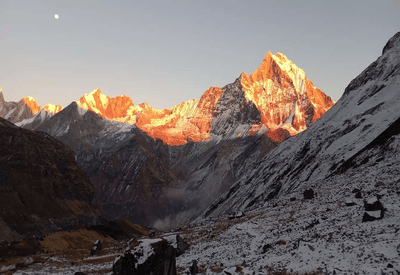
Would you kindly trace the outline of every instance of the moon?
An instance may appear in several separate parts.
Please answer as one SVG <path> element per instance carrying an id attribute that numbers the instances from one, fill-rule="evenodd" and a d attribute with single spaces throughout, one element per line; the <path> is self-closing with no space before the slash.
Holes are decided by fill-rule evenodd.
<path id="1" fill-rule="evenodd" d="M 59 19 L 59 15 L 57 14 L 55 14 L 54 17 L 55 19 Z"/>

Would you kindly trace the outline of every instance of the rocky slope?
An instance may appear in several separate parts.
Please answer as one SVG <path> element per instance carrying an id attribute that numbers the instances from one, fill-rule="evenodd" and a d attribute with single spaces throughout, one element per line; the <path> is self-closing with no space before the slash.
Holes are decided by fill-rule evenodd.
<path id="1" fill-rule="evenodd" d="M 271 199 L 301 192 L 308 187 L 322 185 L 328 178 L 341 174 L 354 167 L 368 167 L 383 161 L 388 165 L 386 158 L 399 150 L 397 142 L 399 131 L 398 125 L 400 117 L 396 110 L 400 103 L 400 35 L 396 34 L 388 43 L 391 47 L 386 46 L 383 55 L 374 62 L 349 84 L 340 100 L 319 120 L 312 125 L 308 130 L 285 141 L 267 155 L 256 168 L 242 178 L 212 206 L 206 211 L 206 216 L 215 217 L 230 211 L 236 211 L 258 207 L 268 204 Z M 375 180 L 381 180 L 378 173 Z M 385 174 L 381 174 L 384 180 Z"/>
<path id="2" fill-rule="evenodd" d="M 6 120 L 0 118 L 0 224 L 1 238 L 10 241 L 19 240 L 26 236 L 39 236 L 53 231 L 85 225 L 94 225 L 100 220 L 100 212 L 95 202 L 95 196 L 93 186 L 87 177 L 77 165 L 73 151 L 65 145 L 48 134 L 41 132 L 35 132 L 17 127 Z"/>

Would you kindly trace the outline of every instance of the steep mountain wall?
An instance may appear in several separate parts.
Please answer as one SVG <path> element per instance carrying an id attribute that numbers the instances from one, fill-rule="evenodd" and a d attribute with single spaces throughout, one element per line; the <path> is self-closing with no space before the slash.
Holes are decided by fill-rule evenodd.
<path id="1" fill-rule="evenodd" d="M 384 54 L 374 62 L 349 84 L 340 100 L 321 118 L 305 131 L 285 141 L 264 157 L 257 167 L 241 178 L 206 211 L 205 216 L 216 217 L 231 211 L 236 211 L 263 206 L 272 199 L 287 196 L 293 193 L 301 193 L 308 187 L 314 187 L 324 183 L 325 179 L 344 172 L 352 167 L 361 167 L 384 159 L 376 159 L 373 155 L 389 154 L 386 147 L 392 148 L 397 155 L 400 150 L 393 145 L 398 143 L 392 141 L 398 139 L 398 121 L 400 117 L 398 110 L 400 103 L 400 35 L 396 34 L 388 43 L 389 47 L 385 47 Z M 375 152 L 371 156 L 368 152 Z M 361 173 L 357 177 L 364 177 Z M 359 168 L 358 173 L 363 170 Z"/>

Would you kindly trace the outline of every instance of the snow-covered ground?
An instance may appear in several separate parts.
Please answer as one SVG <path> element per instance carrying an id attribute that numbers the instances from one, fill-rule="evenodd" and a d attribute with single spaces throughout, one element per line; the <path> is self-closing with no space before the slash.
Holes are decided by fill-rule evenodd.
<path id="1" fill-rule="evenodd" d="M 221 270 L 233 274 L 268 274 L 268 270 L 277 270 L 289 272 L 319 272 L 323 274 L 400 274 L 400 165 L 394 164 L 389 165 L 383 164 L 366 171 L 356 170 L 313 184 L 317 195 L 314 199 L 304 200 L 302 194 L 291 194 L 291 196 L 271 201 L 269 206 L 247 213 L 245 217 L 238 219 L 206 220 L 200 221 L 198 226 L 188 230 L 182 236 L 194 243 L 185 254 L 177 258 L 177 267 L 181 270 L 187 270 L 195 259 L 207 274 L 219 274 Z M 386 209 L 384 219 L 370 222 L 362 222 L 364 212 L 364 201 L 380 195 L 380 200 Z M 351 190 L 360 188 L 363 198 L 357 199 Z M 346 201 L 353 201 L 355 205 L 346 207 Z M 296 198 L 295 202 L 289 199 Z"/>

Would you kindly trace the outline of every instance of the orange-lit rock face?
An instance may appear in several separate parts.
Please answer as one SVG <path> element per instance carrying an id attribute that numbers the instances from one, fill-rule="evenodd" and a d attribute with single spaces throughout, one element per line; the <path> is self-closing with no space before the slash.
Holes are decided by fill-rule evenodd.
<path id="1" fill-rule="evenodd" d="M 179 104 L 168 110 L 162 110 L 146 109 L 138 115 L 138 119 L 136 125 L 148 134 L 154 138 L 160 139 L 165 143 L 169 145 L 180 145 L 184 144 L 188 141 L 198 142 L 208 140 L 213 116 L 216 106 L 216 104 L 221 94 L 221 88 L 212 87 L 204 93 L 201 99 L 190 100 Z"/>
<path id="2" fill-rule="evenodd" d="M 41 108 L 37 103 L 32 97 L 26 97 L 22 99 L 23 103 L 29 108 L 33 115 L 37 113 L 41 110 Z"/>
<path id="3" fill-rule="evenodd" d="M 201 98 L 183 102 L 170 109 L 158 110 L 145 103 L 140 104 L 135 106 L 130 98 L 126 96 L 120 96 L 112 98 L 102 94 L 100 89 L 93 90 L 90 94 L 86 94 L 77 102 L 80 107 L 86 110 L 90 110 L 102 117 L 135 125 L 152 137 L 160 140 L 169 145 L 182 145 L 189 141 L 197 142 L 209 140 L 210 136 L 212 123 L 225 116 L 222 112 L 232 110 L 235 103 L 230 101 L 236 101 L 240 98 L 253 102 L 255 106 L 252 115 L 259 117 L 254 111 L 260 113 L 261 119 L 246 127 L 242 123 L 247 120 L 241 116 L 248 115 L 239 110 L 240 124 L 249 131 L 240 132 L 237 136 L 258 134 L 263 132 L 274 141 L 281 142 L 290 135 L 294 135 L 304 130 L 319 118 L 334 104 L 331 98 L 314 86 L 312 82 L 307 79 L 303 70 L 299 68 L 284 55 L 279 53 L 275 55 L 269 52 L 265 57 L 260 67 L 248 77 L 244 72 L 240 78 L 240 82 L 229 100 L 222 100 L 222 88 L 212 87 L 204 93 Z M 217 111 L 220 118 L 215 118 Z M 233 124 L 237 118 L 232 118 Z M 229 84 L 223 89 L 228 89 Z"/>
<path id="4" fill-rule="evenodd" d="M 55 114 L 61 111 L 64 108 L 60 105 L 49 104 L 51 103 L 47 104 L 44 108 L 44 110 L 48 113 L 50 113 L 54 115 Z"/>
<path id="5" fill-rule="evenodd" d="M 122 95 L 114 98 L 111 98 L 103 94 L 100 89 L 95 89 L 90 93 L 85 95 L 77 101 L 78 105 L 82 108 L 94 112 L 100 116 L 108 119 L 126 122 L 132 124 L 136 123 L 136 114 L 138 113 L 131 109 L 135 106 L 134 105 L 131 98 Z"/>
<path id="6" fill-rule="evenodd" d="M 254 102 L 261 114 L 261 123 L 270 130 L 265 134 L 277 142 L 280 142 L 287 137 L 285 130 L 292 136 L 306 129 L 312 123 L 322 116 L 334 103 L 331 98 L 314 86 L 312 82 L 307 79 L 304 71 L 298 67 L 284 55 L 279 53 L 274 55 L 269 51 L 259 68 L 248 77 L 244 72 L 241 77 L 241 83 L 245 92 L 246 98 Z"/>
<path id="7" fill-rule="evenodd" d="M 152 137 L 160 140 L 169 145 L 181 145 L 189 141 L 195 142 L 208 140 L 209 136 L 210 128 L 217 101 L 222 93 L 220 88 L 212 87 L 205 92 L 201 99 L 196 99 L 181 103 L 170 109 L 161 110 L 152 108 L 149 104 L 143 103 L 135 106 L 130 98 L 126 96 L 119 96 L 115 98 L 111 98 L 101 93 L 101 89 L 95 89 L 89 94 L 87 94 L 77 101 L 78 105 L 82 108 L 94 112 L 100 116 L 109 119 L 134 124 Z"/>

